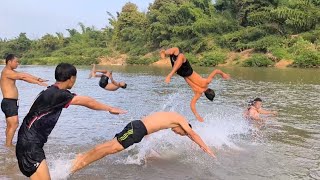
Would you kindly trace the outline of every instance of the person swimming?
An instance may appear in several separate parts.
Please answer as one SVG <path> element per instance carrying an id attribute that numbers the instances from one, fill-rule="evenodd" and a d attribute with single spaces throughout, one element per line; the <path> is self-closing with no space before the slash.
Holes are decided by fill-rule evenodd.
<path id="1" fill-rule="evenodd" d="M 263 121 L 264 119 L 260 117 L 260 114 L 271 115 L 277 115 L 277 111 L 269 111 L 262 109 L 262 99 L 260 98 L 255 98 L 254 100 L 250 101 L 249 100 L 248 108 L 245 110 L 244 115 L 245 118 L 257 121 Z"/>

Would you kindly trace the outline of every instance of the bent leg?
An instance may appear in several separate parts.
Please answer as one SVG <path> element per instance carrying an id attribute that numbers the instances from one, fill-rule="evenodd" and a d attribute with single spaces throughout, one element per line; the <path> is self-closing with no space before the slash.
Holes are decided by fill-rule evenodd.
<path id="1" fill-rule="evenodd" d="M 6 118 L 7 127 L 6 128 L 6 141 L 5 146 L 10 147 L 12 147 L 13 146 L 12 141 L 19 124 L 18 117 L 19 116 L 14 116 Z"/>
<path id="2" fill-rule="evenodd" d="M 121 151 L 124 149 L 122 145 L 118 142 L 116 138 L 113 139 L 113 140 L 105 142 L 105 143 L 97 145 L 96 147 L 90 150 L 84 154 L 80 155 L 77 156 L 72 167 L 71 172 L 74 173 L 79 170 L 96 161 L 110 154 L 113 154 Z"/>
<path id="3" fill-rule="evenodd" d="M 46 160 L 43 160 L 40 164 L 36 171 L 30 178 L 32 180 L 49 180 L 51 179 L 50 176 L 49 170 L 47 165 Z"/>
<path id="4" fill-rule="evenodd" d="M 111 91 L 115 91 L 121 87 L 119 86 L 118 86 L 112 83 L 108 83 L 108 84 L 105 88 L 106 90 Z"/>

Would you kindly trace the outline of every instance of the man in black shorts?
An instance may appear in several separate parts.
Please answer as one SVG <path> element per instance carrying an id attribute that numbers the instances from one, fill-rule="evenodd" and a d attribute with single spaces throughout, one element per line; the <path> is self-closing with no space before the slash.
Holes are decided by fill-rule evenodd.
<path id="1" fill-rule="evenodd" d="M 96 70 L 95 65 L 94 63 L 93 66 L 93 67 L 90 73 L 89 78 L 94 77 L 100 77 L 99 85 L 100 87 L 109 91 L 115 91 L 119 89 L 120 88 L 126 89 L 127 85 L 126 83 L 122 82 L 116 82 L 113 78 L 111 70 L 110 72 L 106 70 Z M 111 83 L 109 83 L 109 78 L 111 81 Z M 97 72 L 100 73 L 102 74 L 97 74 Z"/>
<path id="2" fill-rule="evenodd" d="M 176 73 L 180 76 L 184 78 L 193 91 L 194 92 L 194 96 L 190 104 L 191 109 L 198 121 L 203 122 L 203 118 L 199 115 L 196 109 L 196 103 L 203 93 L 210 101 L 213 101 L 215 94 L 214 90 L 208 88 L 209 85 L 217 74 L 221 75 L 223 79 L 229 79 L 230 77 L 229 75 L 217 69 L 215 70 L 206 78 L 201 77 L 198 73 L 193 70 L 189 62 L 181 51 L 176 47 L 165 50 L 161 50 L 160 55 L 163 60 L 166 56 L 169 56 L 172 67 L 173 67 L 171 71 L 167 76 L 165 80 L 166 83 L 170 83 L 171 79 L 172 76 Z"/>
<path id="3" fill-rule="evenodd" d="M 6 58 L 6 65 L 1 73 L 1 82 L 0 80 L 2 95 L 3 95 L 3 99 L 1 103 L 1 108 L 5 115 L 7 124 L 6 131 L 6 139 L 5 146 L 9 147 L 13 147 L 12 141 L 17 128 L 19 124 L 18 115 L 18 90 L 16 86 L 16 80 L 22 80 L 29 83 L 36 84 L 43 86 L 48 86 L 43 79 L 33 76 L 29 74 L 15 71 L 19 64 L 18 58 L 14 54 L 9 54 Z"/>
<path id="4" fill-rule="evenodd" d="M 118 114 L 125 113 L 125 111 L 98 102 L 90 97 L 82 96 L 77 96 L 69 91 L 67 90 L 72 88 L 76 80 L 77 70 L 72 64 L 62 63 L 55 68 L 55 75 L 56 83 L 40 93 L 34 102 L 24 120 L 18 132 L 18 141 L 16 147 L 16 154 L 21 172 L 26 176 L 34 180 L 43 180 L 50 179 L 50 175 L 49 172 L 43 147 L 56 124 L 63 108 L 66 108 L 70 105 L 80 105 L 95 110 L 107 111 L 113 114 Z"/>
<path id="5" fill-rule="evenodd" d="M 121 151 L 129 147 L 135 143 L 139 143 L 146 135 L 154 133 L 161 130 L 171 128 L 173 132 L 182 136 L 187 136 L 198 145 L 202 150 L 210 155 L 210 156 L 215 157 L 213 153 L 209 147 L 205 144 L 198 134 L 197 134 L 192 130 L 191 126 L 183 116 L 177 113 L 173 112 L 157 112 L 145 117 L 141 120 L 132 121 L 119 133 L 115 135 L 115 138 L 102 144 L 97 145 L 96 147 L 83 154 L 78 155 L 75 160 L 71 172 L 73 173 L 98 160 L 110 154 L 113 154 Z"/>

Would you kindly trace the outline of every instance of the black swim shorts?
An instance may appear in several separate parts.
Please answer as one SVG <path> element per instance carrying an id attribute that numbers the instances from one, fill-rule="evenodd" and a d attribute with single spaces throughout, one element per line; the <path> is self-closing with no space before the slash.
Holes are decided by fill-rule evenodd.
<path id="1" fill-rule="evenodd" d="M 138 120 L 134 120 L 136 121 L 132 121 L 126 125 L 126 127 L 119 133 L 115 135 L 118 141 L 123 147 L 125 149 L 129 147 L 135 143 L 139 143 L 147 133 L 147 130 L 145 126 L 142 121 Z"/>
<path id="2" fill-rule="evenodd" d="M 18 114 L 18 100 L 16 99 L 4 98 L 1 103 L 1 108 L 4 113 L 6 118 L 14 116 L 17 116 Z"/>
<path id="3" fill-rule="evenodd" d="M 36 171 L 40 164 L 45 158 L 46 160 L 45 155 L 43 149 L 43 144 L 38 143 L 28 142 L 24 140 L 22 140 L 17 143 L 16 148 L 16 156 L 17 158 L 20 171 L 26 176 L 29 177 L 33 175 Z"/>
<path id="4" fill-rule="evenodd" d="M 102 88 L 105 88 L 106 87 L 108 83 L 109 77 L 108 77 L 104 75 L 102 75 L 99 82 L 99 86 Z"/>

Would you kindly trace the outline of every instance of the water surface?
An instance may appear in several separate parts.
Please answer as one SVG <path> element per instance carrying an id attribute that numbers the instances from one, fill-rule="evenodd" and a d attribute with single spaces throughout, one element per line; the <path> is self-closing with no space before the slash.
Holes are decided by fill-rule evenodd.
<path id="1" fill-rule="evenodd" d="M 87 95 L 93 97 L 102 102 L 128 110 L 128 114 L 118 116 L 74 106 L 64 110 L 44 149 L 53 179 L 189 179 L 255 179 L 320 179 L 320 127 L 319 122 L 320 110 L 320 70 L 314 69 L 228 68 L 224 70 L 232 75 L 232 80 L 226 81 L 216 77 L 210 87 L 216 91 L 217 96 L 213 102 L 208 101 L 205 97 L 201 98 L 197 105 L 198 112 L 205 118 L 204 124 L 196 121 L 190 109 L 189 104 L 193 94 L 182 78 L 175 75 L 169 85 L 164 83 L 165 76 L 171 69 L 145 66 L 107 67 L 98 66 L 113 70 L 115 80 L 125 80 L 128 85 L 127 89 L 114 92 L 105 91 L 98 86 L 98 79 L 87 79 L 89 72 L 89 67 L 78 67 L 78 78 L 75 86 L 72 91 L 79 95 Z M 217 159 L 213 159 L 204 153 L 187 138 L 178 136 L 169 130 L 165 130 L 147 137 L 140 143 L 118 154 L 108 156 L 72 176 L 68 176 L 67 170 L 70 166 L 72 160 L 77 153 L 86 151 L 98 144 L 110 139 L 124 127 L 127 123 L 156 111 L 176 111 L 186 116 L 193 125 L 194 129 L 217 154 Z M 252 135 L 254 128 L 242 118 L 242 113 L 248 101 L 256 97 L 262 98 L 266 109 L 278 110 L 280 116 L 267 118 L 266 126 L 260 131 Z M 5 122 L 4 114 L 0 114 L 0 179 L 27 179 L 19 172 L 14 152 L 3 147 L 4 142 Z M 20 123 L 28 111 L 35 97 L 44 88 L 23 82 L 17 82 L 20 94 L 20 106 L 19 113 Z M 18 70 L 30 73 L 50 80 L 50 84 L 54 83 L 54 67 L 34 66 L 21 66 Z M 203 76 L 207 76 L 214 68 L 195 68 Z M 146 158 L 153 149 L 160 154 L 161 158 Z"/>

